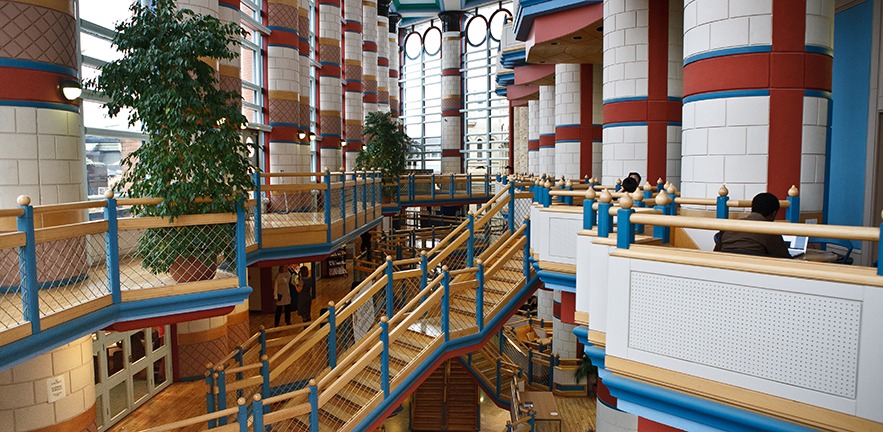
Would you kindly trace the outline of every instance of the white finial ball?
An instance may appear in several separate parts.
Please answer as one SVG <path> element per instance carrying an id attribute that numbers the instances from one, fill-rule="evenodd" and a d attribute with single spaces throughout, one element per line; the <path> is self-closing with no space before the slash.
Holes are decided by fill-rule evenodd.
<path id="1" fill-rule="evenodd" d="M 17 202 L 19 206 L 26 206 L 30 205 L 31 201 L 30 197 L 27 195 L 21 195 L 17 197 Z"/>
<path id="2" fill-rule="evenodd" d="M 635 190 L 635 191 L 631 193 L 631 197 L 634 202 L 639 202 L 643 201 L 644 197 L 643 193 L 639 190 Z"/>
<path id="3" fill-rule="evenodd" d="M 596 199 L 596 193 L 593 187 L 590 186 L 587 190 L 585 195 L 585 199 L 590 200 L 592 200 Z"/>
<path id="4" fill-rule="evenodd" d="M 720 189 L 718 191 L 719 196 L 727 196 L 729 193 L 728 188 L 724 185 L 722 185 Z"/>
<path id="5" fill-rule="evenodd" d="M 115 195 L 113 189 L 108 189 L 109 190 L 105 191 L 104 196 L 106 199 L 113 199 Z"/>
<path id="6" fill-rule="evenodd" d="M 660 191 L 655 200 L 655 204 L 663 206 L 668 205 L 671 201 L 670 197 L 667 195 L 665 191 Z"/>
<path id="7" fill-rule="evenodd" d="M 600 195 L 599 200 L 602 203 L 608 203 L 612 202 L 612 196 L 610 192 L 605 188 Z"/>
<path id="8" fill-rule="evenodd" d="M 788 196 L 793 197 L 795 197 L 799 196 L 799 191 L 796 185 L 792 185 L 790 189 L 788 191 Z"/>
<path id="9" fill-rule="evenodd" d="M 634 203 L 633 199 L 631 198 L 630 194 L 624 194 L 618 201 L 619 204 L 621 208 L 626 209 L 631 209 Z"/>

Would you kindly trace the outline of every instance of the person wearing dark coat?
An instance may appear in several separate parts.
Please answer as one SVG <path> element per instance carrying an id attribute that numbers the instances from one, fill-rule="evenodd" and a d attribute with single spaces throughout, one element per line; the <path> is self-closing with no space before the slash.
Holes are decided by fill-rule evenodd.
<path id="1" fill-rule="evenodd" d="M 310 277 L 309 269 L 305 266 L 300 267 L 300 282 L 297 286 L 298 297 L 297 304 L 297 309 L 298 313 L 302 318 L 303 322 L 307 322 L 311 321 L 311 303 L 315 293 L 315 282 Z"/>

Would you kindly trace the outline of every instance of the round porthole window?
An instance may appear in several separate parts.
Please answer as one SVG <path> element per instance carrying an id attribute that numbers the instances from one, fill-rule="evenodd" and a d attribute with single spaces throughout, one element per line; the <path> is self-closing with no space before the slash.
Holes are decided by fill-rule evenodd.
<path id="1" fill-rule="evenodd" d="M 406 57 L 412 60 L 418 59 L 423 49 L 423 43 L 420 33 L 412 31 L 405 37 L 404 44 L 404 49 Z"/>
<path id="2" fill-rule="evenodd" d="M 426 54 L 430 56 L 437 55 L 441 51 L 442 45 L 442 32 L 438 27 L 432 26 L 425 31 L 423 35 L 423 48 Z"/>
<path id="3" fill-rule="evenodd" d="M 476 15 L 468 20 L 466 27 L 466 42 L 472 46 L 477 47 L 483 44 L 487 38 L 488 30 L 488 22 L 482 15 Z"/>

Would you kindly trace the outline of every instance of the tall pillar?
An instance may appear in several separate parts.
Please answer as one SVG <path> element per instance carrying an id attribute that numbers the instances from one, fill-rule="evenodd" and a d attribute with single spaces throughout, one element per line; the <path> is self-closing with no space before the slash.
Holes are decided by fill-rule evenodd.
<path id="1" fill-rule="evenodd" d="M 557 176 L 555 161 L 555 86 L 539 86 L 539 168 L 540 172 Z"/>
<path id="2" fill-rule="evenodd" d="M 91 335 L 87 335 L 75 341 L 19 365 L 0 372 L 0 424 L 4 431 L 17 432 L 43 430 L 83 432 L 97 430 L 95 385 Z M 54 389 L 58 393 L 49 393 L 50 382 Z"/>
<path id="3" fill-rule="evenodd" d="M 594 151 L 593 142 L 596 131 L 594 124 L 594 67 L 590 64 L 556 64 L 555 69 L 555 170 L 557 175 L 563 175 L 570 179 L 579 178 L 592 174 L 593 169 Z"/>
<path id="4" fill-rule="evenodd" d="M 783 199 L 791 185 L 798 185 L 801 193 L 801 211 L 822 211 L 826 137 L 830 107 L 834 2 L 792 1 L 750 2 L 689 0 L 684 7 L 684 103 L 683 194 L 691 196 L 712 196 L 723 182 L 734 199 L 750 199 L 759 192 L 768 191 Z"/>
<path id="5" fill-rule="evenodd" d="M 241 70 L 240 69 L 241 59 L 239 55 L 231 59 L 221 59 L 219 65 L 219 88 L 225 91 L 235 91 L 240 94 L 242 90 Z M 240 4 L 239 0 L 219 0 L 218 17 L 222 22 L 235 24 L 238 26 L 241 20 Z M 228 49 L 238 53 L 239 47 L 234 44 L 229 44 Z M 235 103 L 241 107 L 241 100 L 234 101 Z"/>
<path id="6" fill-rule="evenodd" d="M 592 125 L 593 129 L 592 138 L 592 151 L 593 155 L 592 160 L 591 172 L 588 173 L 591 178 L 602 178 L 602 152 L 603 146 L 602 142 L 603 106 L 603 94 L 602 90 L 603 84 L 603 65 L 599 64 L 594 64 L 592 68 Z"/>
<path id="7" fill-rule="evenodd" d="M 50 2 L 26 0 L 22 1 L 0 1 L 4 17 L 0 21 L 0 33 L 5 34 L 0 46 L 0 79 L 5 85 L 0 86 L 0 206 L 14 207 L 17 195 L 26 194 L 30 196 L 34 205 L 81 201 L 86 198 L 85 165 L 79 101 L 70 102 L 63 98 L 59 90 L 59 82 L 64 79 L 76 80 L 78 76 L 77 28 L 73 0 Z M 65 220 L 58 223 L 71 223 L 79 220 Z"/>
<path id="8" fill-rule="evenodd" d="M 463 103 L 461 87 L 461 66 L 462 62 L 461 23 L 463 15 L 459 10 L 439 13 L 443 31 L 441 52 L 442 74 L 441 88 L 442 96 L 442 102 L 441 172 L 446 173 L 461 173 L 463 164 L 461 151 L 463 139 L 462 114 Z"/>
<path id="9" fill-rule="evenodd" d="M 377 100 L 378 110 L 382 112 L 389 112 L 389 47 L 388 43 L 389 23 L 388 17 L 390 0 L 378 0 L 377 30 L 375 41 L 377 45 Z"/>
<path id="10" fill-rule="evenodd" d="M 680 153 L 679 142 L 681 116 L 679 47 L 681 22 L 679 13 L 681 0 L 639 0 L 632 2 L 607 2 L 604 19 L 604 37 L 606 41 L 604 52 L 604 81 L 603 182 L 609 184 L 633 171 L 639 172 L 652 183 L 657 177 L 677 182 L 680 171 L 678 161 Z"/>
<path id="11" fill-rule="evenodd" d="M 514 132 L 513 130 L 514 144 L 511 146 L 514 151 L 514 172 L 522 174 L 530 172 L 528 157 L 528 105 L 513 106 L 514 120 Z"/>
<path id="12" fill-rule="evenodd" d="M 273 128 L 269 136 L 269 172 L 274 173 L 284 172 L 288 173 L 297 172 L 303 168 L 298 166 L 297 156 L 300 152 L 301 142 L 298 137 L 298 131 L 302 128 L 300 112 L 300 71 L 298 9 L 296 1 L 271 0 L 268 4 L 268 25 L 272 29 L 268 39 L 268 124 Z M 288 181 L 287 179 L 275 178 L 274 182 Z"/>
<path id="13" fill-rule="evenodd" d="M 550 323 L 554 315 L 554 291 L 545 288 L 541 288 L 536 291 L 535 295 L 537 296 L 537 318 Z"/>
<path id="14" fill-rule="evenodd" d="M 356 160 L 363 144 L 363 126 L 364 114 L 363 110 L 362 65 L 362 51 L 363 39 L 362 35 L 363 11 L 361 0 L 345 0 L 344 17 L 345 46 L 344 51 L 344 73 L 345 79 L 344 83 L 345 113 L 345 128 L 344 133 L 346 145 L 346 170 L 355 170 Z"/>
<path id="15" fill-rule="evenodd" d="M 389 13 L 388 53 L 389 61 L 388 74 L 389 82 L 388 86 L 390 111 L 393 117 L 399 117 L 401 112 L 399 79 L 400 73 L 400 53 L 398 41 L 398 22 L 402 19 L 401 15 L 394 13 Z"/>
<path id="16" fill-rule="evenodd" d="M 377 90 L 378 84 L 377 69 L 377 45 L 378 33 L 376 16 L 378 11 L 377 7 L 377 2 L 372 0 L 362 0 L 363 10 L 363 80 L 364 84 L 363 105 L 364 116 L 377 110 Z"/>
<path id="17" fill-rule="evenodd" d="M 341 156 L 342 122 L 341 111 L 343 107 L 343 97 L 341 87 L 341 8 L 340 0 L 322 0 L 318 2 L 319 12 L 319 61 L 322 66 L 319 72 L 320 130 L 319 157 L 322 166 L 334 170 L 341 166 L 343 162 Z"/>
<path id="18" fill-rule="evenodd" d="M 307 133 L 316 132 L 315 128 L 312 124 L 311 113 L 311 97 L 317 97 L 312 93 L 310 78 L 310 71 L 311 67 L 310 60 L 311 56 L 310 37 L 310 20 L 308 3 L 301 0 L 298 4 L 299 60 L 300 82 L 300 91 L 299 108 L 301 123 Z M 321 170 L 321 161 L 317 161 L 320 166 L 311 166 L 312 160 L 309 136 L 302 143 L 296 156 L 296 164 L 299 168 L 299 172 L 315 172 Z M 310 180 L 304 177 L 304 181 Z"/>
<path id="19" fill-rule="evenodd" d="M 538 176 L 543 174 L 540 167 L 539 148 L 539 130 L 540 107 L 539 100 L 528 100 L 528 172 Z"/>

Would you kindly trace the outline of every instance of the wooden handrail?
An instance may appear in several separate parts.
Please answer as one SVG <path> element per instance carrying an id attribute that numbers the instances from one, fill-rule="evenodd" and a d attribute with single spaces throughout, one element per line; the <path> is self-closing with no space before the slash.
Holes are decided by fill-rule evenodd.
<path id="1" fill-rule="evenodd" d="M 762 234 L 803 236 L 868 241 L 879 241 L 880 230 L 876 228 L 809 224 L 785 223 L 771 223 L 764 221 L 757 221 L 678 216 L 671 216 L 651 214 L 633 214 L 630 219 L 631 223 L 649 225 L 727 231 L 757 233 Z"/>
<path id="2" fill-rule="evenodd" d="M 91 201 L 83 201 L 58 204 L 40 205 L 33 206 L 33 211 L 35 215 L 78 210 L 84 210 L 94 208 L 103 208 L 107 206 L 107 201 L 103 200 L 95 200 Z"/>
<path id="3" fill-rule="evenodd" d="M 168 431 L 207 422 L 211 420 L 215 420 L 224 417 L 237 414 L 239 410 L 238 406 L 226 409 L 179 421 L 146 429 L 141 432 L 161 432 Z"/>

